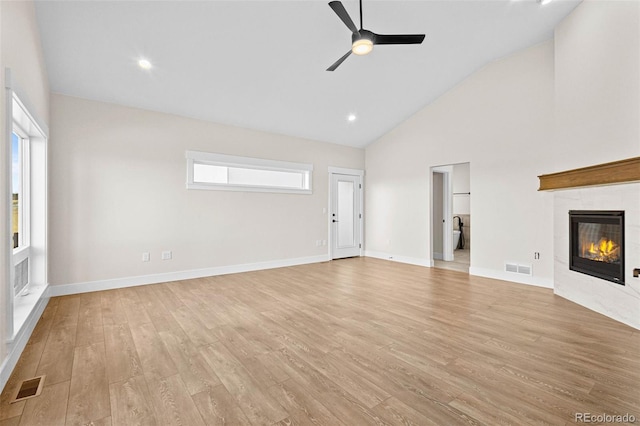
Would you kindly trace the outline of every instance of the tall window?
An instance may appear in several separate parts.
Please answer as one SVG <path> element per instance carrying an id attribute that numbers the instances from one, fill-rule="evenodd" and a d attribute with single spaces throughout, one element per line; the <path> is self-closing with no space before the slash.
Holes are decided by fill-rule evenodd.
<path id="1" fill-rule="evenodd" d="M 30 314 L 39 302 L 47 288 L 47 146 L 48 130 L 46 124 L 37 120 L 30 112 L 23 100 L 27 98 L 18 96 L 12 86 L 13 78 L 10 68 L 4 68 L 4 81 L 7 100 L 12 100 L 6 104 L 4 122 L 11 126 L 4 142 L 5 152 L 3 170 L 7 171 L 9 183 L 6 202 L 10 204 L 11 211 L 4 225 L 9 228 L 10 236 L 5 244 L 10 243 L 10 265 L 1 280 L 10 284 L 3 287 L 4 294 L 1 299 L 0 314 L 5 317 L 0 321 L 6 328 L 6 335 L 11 339 L 15 338 L 26 323 Z"/>
<path id="2" fill-rule="evenodd" d="M 14 294 L 18 294 L 29 284 L 29 225 L 30 221 L 29 198 L 29 139 L 23 131 L 14 122 L 14 128 L 11 137 L 11 159 L 12 173 L 11 178 L 12 200 L 11 225 L 12 235 L 11 243 L 14 255 Z"/>
<path id="3" fill-rule="evenodd" d="M 23 175 L 25 174 L 25 163 L 28 164 L 27 151 L 26 146 L 29 140 L 21 137 L 14 131 L 11 136 L 12 181 L 12 214 L 11 218 L 12 238 L 12 248 L 15 249 L 27 245 L 27 241 L 25 241 L 25 233 L 24 229 L 28 221 L 25 216 L 27 215 L 26 206 L 24 202 L 25 196 Z"/>

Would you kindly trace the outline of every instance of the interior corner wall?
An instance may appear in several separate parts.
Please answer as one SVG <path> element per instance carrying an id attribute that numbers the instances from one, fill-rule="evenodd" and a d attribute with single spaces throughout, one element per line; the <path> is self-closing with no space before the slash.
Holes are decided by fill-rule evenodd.
<path id="1" fill-rule="evenodd" d="M 49 87 L 33 1 L 0 1 L 0 72 L 2 76 L 2 88 L 0 98 L 0 120 L 3 140 L 7 129 L 12 124 L 6 122 L 5 113 L 6 109 L 5 82 L 5 68 L 10 68 L 12 85 L 19 90 L 24 102 L 32 109 L 31 113 L 43 124 L 49 126 Z M 8 276 L 6 262 L 2 262 L 0 286 L 0 313 L 0 363 L 0 378 L 7 378 L 5 368 L 13 367 L 4 363 L 13 347 L 10 343 L 5 345 L 7 339 L 4 313 L 8 309 L 5 294 L 10 283 L 4 278 Z M 2 225 L 0 231 L 0 241 L 9 241 L 8 228 L 5 224 L 10 220 L 8 215 L 10 195 L 6 177 L 4 172 L 0 178 L 0 218 Z M 8 259 L 8 245 L 0 245 L 0 255 L 4 259 Z M 8 160 L 3 149 L 0 159 L 3 165 L 8 164 Z M 0 379 L 0 389 L 4 385 Z"/>
<path id="2" fill-rule="evenodd" d="M 56 285 L 75 284 L 79 291 L 95 289 L 90 286 L 98 282 L 206 269 L 303 258 L 327 258 L 328 247 L 316 247 L 316 240 L 328 240 L 328 219 L 322 208 L 328 208 L 328 166 L 364 169 L 364 150 L 222 125 L 176 116 L 54 94 L 52 98 L 52 114 L 50 158 L 50 280 L 52 291 L 56 295 Z M 191 150 L 314 164 L 312 195 L 186 189 L 186 150 Z M 172 260 L 161 260 L 161 251 L 172 250 Z M 142 252 L 150 252 L 151 262 L 142 262 Z"/>
<path id="3" fill-rule="evenodd" d="M 555 30 L 556 60 L 556 113 L 558 140 L 554 147 L 554 157 L 563 159 L 565 167 L 556 167 L 545 172 L 557 171 L 640 156 L 640 1 L 583 1 Z M 640 266 L 640 183 L 561 190 L 554 193 L 556 262 L 554 274 L 554 292 L 559 295 L 631 326 L 640 329 L 640 280 L 632 276 L 633 268 Z M 625 286 L 620 285 L 569 270 L 568 210 L 625 210 Z"/>
<path id="4" fill-rule="evenodd" d="M 640 64 L 640 2 L 585 0 L 556 28 L 555 39 L 487 65 L 366 149 L 367 188 L 366 197 L 367 228 L 366 232 L 367 250 L 397 258 L 402 257 L 422 263 L 431 257 L 429 227 L 429 166 L 470 162 L 472 232 L 471 273 L 550 287 L 553 283 L 553 198 L 551 193 L 537 193 L 538 175 L 632 157 L 640 155 Z M 532 265 L 533 275 L 530 279 L 502 272 L 505 261 Z M 540 260 L 533 260 L 534 252 L 540 252 Z"/>
<path id="5" fill-rule="evenodd" d="M 553 141 L 553 42 L 548 41 L 487 65 L 366 149 L 367 186 L 366 197 L 367 227 L 366 231 L 367 251 L 382 253 L 394 258 L 403 257 L 423 262 L 431 259 L 430 242 L 429 170 L 431 166 L 470 162 L 470 204 L 473 217 L 471 261 L 472 274 L 501 277 L 505 261 L 533 264 L 534 283 L 550 286 L 553 265 L 552 240 L 552 199 L 549 194 L 536 192 L 541 166 L 548 160 Z M 533 262 L 533 251 L 541 252 L 540 260 Z"/>
<path id="6" fill-rule="evenodd" d="M 555 29 L 555 89 L 557 133 L 557 142 L 554 146 L 554 158 L 561 159 L 562 167 L 547 167 L 542 171 L 547 173 L 624 159 L 640 155 L 640 1 L 598 1 L 588 0 L 583 2 Z"/>
<path id="7" fill-rule="evenodd" d="M 30 113 L 44 125 L 49 125 L 49 100 L 50 92 L 48 79 L 35 11 L 35 6 L 32 0 L 3 2 L 2 21 L 1 31 L 2 35 L 2 56 L 3 66 L 11 69 L 12 84 L 16 87 L 24 99 L 20 99 L 31 109 Z"/>

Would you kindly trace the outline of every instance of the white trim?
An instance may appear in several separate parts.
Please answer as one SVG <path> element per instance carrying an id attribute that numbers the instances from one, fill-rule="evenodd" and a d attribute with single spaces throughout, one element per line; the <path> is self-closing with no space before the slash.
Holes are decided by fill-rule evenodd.
<path id="1" fill-rule="evenodd" d="M 187 182 L 187 189 L 192 190 L 209 190 L 230 191 L 253 192 L 279 193 L 302 194 L 312 194 L 312 189 L 306 190 L 284 188 L 280 188 L 268 186 L 263 187 L 242 185 L 224 184 L 191 183 Z"/>
<path id="2" fill-rule="evenodd" d="M 359 256 L 363 256 L 365 244 L 364 241 L 364 220 L 365 216 L 364 203 L 364 193 L 365 185 L 364 178 L 365 170 L 344 168 L 329 166 L 328 169 L 328 211 L 327 215 L 328 233 L 328 253 L 329 259 L 333 259 L 333 240 L 332 233 L 333 229 L 332 222 L 332 216 L 331 212 L 333 205 L 333 175 L 336 174 L 353 176 L 357 176 L 360 178 L 359 199 L 359 211 L 360 229 Z"/>
<path id="3" fill-rule="evenodd" d="M 58 285 L 50 285 L 48 296 L 52 297 L 76 294 L 144 285 L 222 275 L 278 268 L 324 262 L 329 260 L 328 255 L 320 255 L 307 257 L 277 260 L 253 263 L 199 269 L 156 274 L 87 282 Z"/>
<path id="4" fill-rule="evenodd" d="M 331 174 L 358 175 L 356 176 L 364 177 L 365 173 L 365 171 L 364 170 L 356 169 L 344 168 L 329 166 L 328 169 L 328 173 Z"/>
<path id="5" fill-rule="evenodd" d="M 30 103 L 21 88 L 14 85 L 12 88 L 11 83 L 5 85 L 5 89 L 12 91 L 12 96 L 10 101 L 16 101 L 20 109 L 19 113 L 25 115 L 34 126 L 34 127 L 28 125 L 29 129 L 24 128 L 25 126 L 21 123 L 23 130 L 26 130 L 30 136 L 42 137 L 48 140 L 49 136 L 49 129 L 47 125 L 31 113 L 35 110 Z M 10 73 L 10 69 L 6 68 L 7 72 Z M 12 110 L 11 119 L 14 115 Z M 36 131 L 39 135 L 35 135 Z"/>
<path id="6" fill-rule="evenodd" d="M 12 233 L 11 221 L 12 213 L 12 190 L 11 185 L 12 175 L 11 171 L 12 167 L 11 158 L 11 135 L 13 128 L 13 96 L 11 72 L 10 68 L 5 68 L 4 78 L 5 80 L 5 131 L 2 137 L 3 154 L 6 162 L 3 166 L 5 182 L 4 189 L 5 199 L 0 204 L 6 208 L 7 219 L 3 226 L 5 226 L 7 250 L 6 255 L 0 259 L 2 266 L 0 269 L 4 271 L 2 278 L 6 283 L 5 289 L 4 306 L 0 306 L 0 311 L 4 311 L 5 317 L 5 332 L 8 337 L 14 335 L 13 316 L 13 304 L 14 297 L 12 260 L 13 252 L 9 243 Z"/>
<path id="7" fill-rule="evenodd" d="M 443 185 L 444 189 L 443 196 L 443 249 L 442 258 L 438 260 L 450 261 L 454 261 L 453 232 L 453 165 L 447 165 L 445 166 L 439 166 L 431 167 L 430 180 L 430 185 L 431 225 L 431 237 L 430 241 L 432 254 L 434 251 L 433 246 L 433 173 L 435 172 L 443 174 Z M 434 252 L 432 259 L 436 259 Z"/>
<path id="8" fill-rule="evenodd" d="M 521 274 L 485 268 L 471 267 L 469 269 L 469 274 L 471 275 L 489 278 L 523 284 L 547 288 L 553 289 L 553 279 L 540 277 L 535 277 Z"/>
<path id="9" fill-rule="evenodd" d="M 28 342 L 35 327 L 49 301 L 48 297 L 44 297 L 39 300 L 34 308 L 31 312 L 20 330 L 11 342 L 13 343 L 7 356 L 0 367 L 0 391 L 3 390 L 21 355 Z"/>
<path id="10" fill-rule="evenodd" d="M 185 154 L 186 158 L 198 161 L 204 161 L 208 163 L 218 163 L 234 167 L 239 167 L 254 166 L 266 169 L 279 169 L 283 171 L 298 171 L 302 170 L 313 171 L 313 164 L 282 161 L 249 157 L 234 156 L 230 155 L 187 150 Z"/>
<path id="11" fill-rule="evenodd" d="M 392 254 L 388 253 L 373 251 L 366 250 L 364 254 L 367 257 L 369 257 L 386 260 L 402 263 L 420 266 L 427 267 L 431 267 L 433 266 L 430 260 L 428 259 L 417 258 Z"/>
<path id="12" fill-rule="evenodd" d="M 16 295 L 14 302 L 14 311 L 13 315 L 15 332 L 7 337 L 7 342 L 11 343 L 21 331 L 24 326 L 28 321 L 31 314 L 43 298 L 48 298 L 48 284 L 36 284 L 30 283 L 25 289 L 22 294 Z"/>
<path id="13" fill-rule="evenodd" d="M 553 280 L 547 278 L 533 277 L 525 275 L 493 270 L 484 268 L 469 267 L 469 275 L 471 275 L 499 280 L 506 281 L 519 284 L 523 284 L 553 289 Z M 394 255 L 395 254 L 365 250 L 365 256 L 380 259 L 426 267 L 433 267 L 430 261 L 425 259 Z"/>

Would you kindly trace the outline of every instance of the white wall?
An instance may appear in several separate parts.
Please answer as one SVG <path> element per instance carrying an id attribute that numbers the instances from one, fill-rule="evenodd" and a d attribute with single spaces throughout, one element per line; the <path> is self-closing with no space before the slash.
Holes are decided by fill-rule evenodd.
<path id="1" fill-rule="evenodd" d="M 45 125 L 49 124 L 49 88 L 33 2 L 29 1 L 0 1 L 0 69 L 3 81 L 0 97 L 0 128 L 3 140 L 10 124 L 6 122 L 5 111 L 4 71 L 6 66 L 11 69 L 13 86 L 19 90 L 22 98 L 38 121 Z M 5 313 L 8 309 L 5 295 L 10 282 L 4 278 L 8 276 L 8 245 L 0 244 L 0 256 L 3 260 L 0 264 L 0 271 L 2 275 L 0 282 L 0 366 L 0 389 L 12 366 L 6 364 L 8 355 L 14 348 L 12 344 L 5 344 L 7 337 L 6 332 Z M 4 172 L 0 176 L 0 223 L 8 223 L 9 202 L 10 198 L 7 185 L 7 177 Z M 0 241 L 9 241 L 8 228 L 3 225 L 0 229 Z M 0 152 L 0 160 L 3 166 L 9 162 L 5 156 L 6 152 L 3 148 Z"/>
<path id="2" fill-rule="evenodd" d="M 554 172 L 638 156 L 640 152 L 640 1 L 593 1 L 589 0 L 582 3 L 555 30 L 555 75 L 557 142 L 554 146 L 554 157 L 558 159 L 555 165 L 546 166 L 543 172 Z"/>
<path id="3" fill-rule="evenodd" d="M 470 191 L 473 216 L 471 266 L 476 268 L 476 273 L 501 272 L 505 260 L 531 264 L 534 250 L 542 253 L 541 260 L 534 263 L 534 277 L 547 286 L 552 276 L 552 230 L 551 195 L 536 192 L 541 165 L 551 153 L 553 130 L 553 43 L 549 41 L 488 65 L 366 149 L 367 183 L 366 201 L 367 227 L 366 232 L 367 250 L 413 259 L 417 263 L 431 257 L 429 227 L 429 167 L 437 165 L 470 162 L 474 168 Z"/>
<path id="4" fill-rule="evenodd" d="M 555 157 L 559 159 L 554 169 L 547 168 L 547 172 L 613 161 L 640 155 L 640 2 L 611 1 L 607 2 L 585 1 L 555 29 L 556 54 L 556 117 L 558 129 L 558 141 L 554 148 Z M 561 296 L 640 329 L 640 279 L 632 277 L 632 269 L 640 266 L 640 183 L 559 191 L 555 192 L 556 261 L 554 291 Z M 625 269 L 626 287 L 568 270 L 568 213 L 570 209 L 583 210 L 625 210 L 626 239 L 625 244 L 626 254 Z"/>
<path id="5" fill-rule="evenodd" d="M 50 183 L 52 190 L 50 202 L 50 281 L 52 285 L 79 283 L 243 264 L 327 255 L 328 247 L 316 247 L 316 239 L 328 239 L 327 216 L 321 211 L 328 206 L 328 166 L 364 169 L 363 150 L 221 125 L 164 114 L 53 94 L 50 160 Z M 197 190 L 186 190 L 186 150 L 193 150 L 314 164 L 312 195 Z M 161 250 L 172 250 L 173 260 L 160 260 Z M 151 252 L 151 262 L 142 263 L 141 254 Z"/>
<path id="6" fill-rule="evenodd" d="M 432 165 L 471 162 L 474 171 L 471 186 L 471 203 L 473 210 L 471 273 L 548 286 L 553 284 L 553 194 L 537 192 L 538 175 L 640 155 L 639 69 L 638 2 L 584 1 L 557 29 L 555 42 L 549 41 L 488 65 L 366 149 L 368 187 L 366 196 L 367 216 L 367 250 L 420 261 L 429 257 L 428 169 Z M 504 260 L 533 265 L 533 278 L 502 273 Z M 533 260 L 533 252 L 540 252 L 540 260 Z"/>

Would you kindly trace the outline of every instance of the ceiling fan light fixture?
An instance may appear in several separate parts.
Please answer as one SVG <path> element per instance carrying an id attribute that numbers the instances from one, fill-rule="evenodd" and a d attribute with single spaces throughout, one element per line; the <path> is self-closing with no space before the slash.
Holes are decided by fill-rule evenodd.
<path id="1" fill-rule="evenodd" d="M 373 48 L 373 41 L 367 38 L 361 38 L 354 41 L 352 45 L 352 52 L 357 55 L 365 55 L 371 52 Z"/>
<path id="2" fill-rule="evenodd" d="M 154 67 L 153 66 L 151 62 L 148 59 L 144 58 L 140 58 L 138 61 L 138 65 L 141 69 L 145 70 L 149 70 Z"/>

